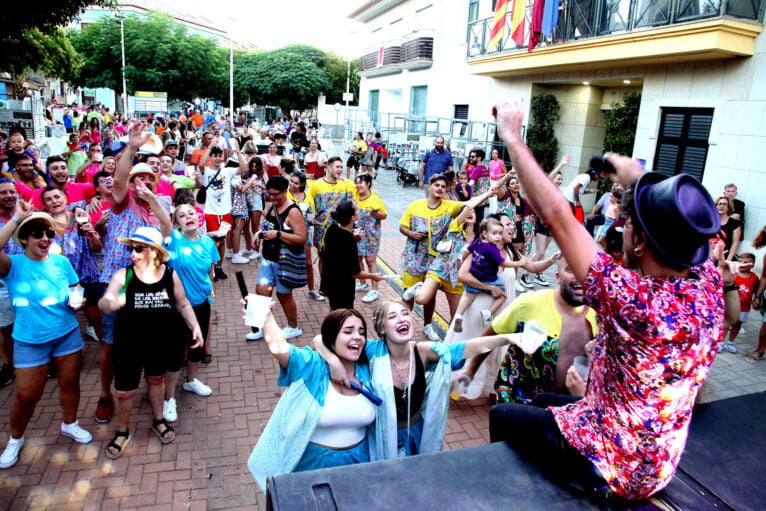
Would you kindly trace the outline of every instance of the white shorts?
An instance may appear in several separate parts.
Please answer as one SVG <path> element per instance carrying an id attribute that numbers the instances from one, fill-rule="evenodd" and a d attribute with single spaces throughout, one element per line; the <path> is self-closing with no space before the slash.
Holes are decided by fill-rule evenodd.
<path id="1" fill-rule="evenodd" d="M 740 321 L 742 324 L 746 323 L 748 318 L 749 314 L 750 311 L 744 311 L 746 312 L 741 312 Z"/>

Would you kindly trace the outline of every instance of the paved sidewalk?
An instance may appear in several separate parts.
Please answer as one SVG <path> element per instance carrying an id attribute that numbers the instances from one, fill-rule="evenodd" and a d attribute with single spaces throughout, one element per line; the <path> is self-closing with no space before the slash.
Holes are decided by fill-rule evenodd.
<path id="1" fill-rule="evenodd" d="M 98 344 L 87 339 L 82 372 L 81 425 L 93 433 L 94 442 L 84 447 L 59 434 L 61 419 L 57 384 L 50 380 L 25 435 L 27 442 L 17 466 L 0 472 L 0 509 L 184 509 L 265 509 L 265 496 L 259 491 L 245 464 L 282 391 L 276 385 L 277 365 L 263 342 L 246 342 L 234 271 L 241 268 L 250 287 L 254 286 L 257 264 L 233 265 L 228 261 L 223 265 L 230 279 L 216 283 L 212 333 L 214 359 L 203 367 L 199 378 L 213 388 L 213 396 L 202 398 L 179 389 L 176 393 L 179 413 L 176 441 L 163 447 L 150 430 L 151 417 L 143 383 L 139 389 L 140 403 L 134 410 L 131 426 L 133 439 L 121 458 L 112 462 L 103 455 L 103 449 L 114 433 L 114 425 L 95 424 L 93 415 L 98 397 Z M 743 358 L 754 347 L 761 315 L 754 313 L 737 343 L 740 353 L 718 355 L 704 395 L 706 401 L 766 390 L 766 363 L 749 364 Z M 382 171 L 375 185 L 389 209 L 380 256 L 383 262 L 397 274 L 403 239 L 397 228 L 400 215 L 408 203 L 423 196 L 419 189 L 396 187 L 393 172 Z M 487 400 L 452 402 L 445 440 L 446 450 L 488 443 Z M 295 341 L 303 347 L 318 331 L 329 305 L 309 299 L 305 288 L 295 293 L 303 335 Z M 8 416 L 14 393 L 14 385 L 0 389 L 0 447 L 4 447 L 9 434 Z M 398 297 L 399 283 L 385 281 L 380 284 L 381 300 Z M 355 305 L 370 319 L 376 304 L 363 304 L 359 293 Z M 446 301 L 440 295 L 436 312 L 447 318 Z M 422 339 L 421 321 L 416 318 L 417 339 Z M 284 316 L 277 305 L 277 321 L 284 324 Z"/>

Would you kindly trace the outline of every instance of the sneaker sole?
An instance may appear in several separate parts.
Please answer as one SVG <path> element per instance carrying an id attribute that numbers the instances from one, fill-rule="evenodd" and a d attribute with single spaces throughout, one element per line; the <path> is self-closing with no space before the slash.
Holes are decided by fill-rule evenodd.
<path id="1" fill-rule="evenodd" d="M 83 441 L 79 440 L 74 436 L 72 434 L 61 431 L 61 435 L 66 436 L 72 439 L 76 442 L 83 445 L 88 444 L 93 440 L 92 436 L 91 434 L 91 438 L 86 441 Z"/>
<path id="2" fill-rule="evenodd" d="M 107 419 L 100 419 L 96 417 L 94 417 L 95 422 L 101 424 L 109 423 L 111 421 L 112 417 L 110 417 Z"/>

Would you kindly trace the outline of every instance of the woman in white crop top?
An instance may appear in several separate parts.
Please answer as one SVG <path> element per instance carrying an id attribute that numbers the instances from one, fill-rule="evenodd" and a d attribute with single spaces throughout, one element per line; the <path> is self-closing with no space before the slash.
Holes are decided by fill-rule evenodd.
<path id="1" fill-rule="evenodd" d="M 358 391 L 331 382 L 327 365 L 317 352 L 310 348 L 298 348 L 289 344 L 269 312 L 263 331 L 270 350 L 280 365 L 279 385 L 288 387 L 276 407 L 268 424 L 251 455 L 248 465 L 256 480 L 265 492 L 265 479 L 271 475 L 339 466 L 370 461 L 370 449 L 367 439 L 367 429 L 374 423 L 376 411 L 374 405 Z M 352 309 L 338 309 L 328 314 L 321 326 L 322 345 L 336 355 L 351 378 L 358 385 L 371 390 L 369 371 L 364 351 L 366 340 L 366 324 L 360 313 Z"/>

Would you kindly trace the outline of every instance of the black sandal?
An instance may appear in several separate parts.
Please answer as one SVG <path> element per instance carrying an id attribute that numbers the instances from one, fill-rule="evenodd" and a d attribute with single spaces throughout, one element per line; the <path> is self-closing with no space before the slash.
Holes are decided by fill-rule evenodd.
<path id="1" fill-rule="evenodd" d="M 105 448 L 105 454 L 107 458 L 112 459 L 116 459 L 120 457 L 122 453 L 125 448 L 129 443 L 131 439 L 129 431 L 130 430 L 122 432 L 117 430 L 112 440 Z M 121 445 L 116 443 L 117 439 L 122 437 L 126 439 Z M 110 450 L 112 448 L 114 452 Z"/>
<path id="2" fill-rule="evenodd" d="M 173 441 L 175 437 L 175 432 L 173 428 L 167 424 L 166 420 L 164 419 L 154 420 L 152 423 L 152 430 L 158 437 L 162 444 L 167 444 Z M 160 425 L 164 426 L 164 428 L 161 432 L 159 428 Z"/>

